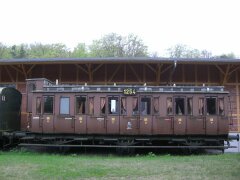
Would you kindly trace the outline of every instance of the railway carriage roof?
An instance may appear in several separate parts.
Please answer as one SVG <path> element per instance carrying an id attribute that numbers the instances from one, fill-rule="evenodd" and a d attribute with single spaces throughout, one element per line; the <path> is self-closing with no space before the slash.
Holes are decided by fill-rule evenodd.
<path id="1" fill-rule="evenodd" d="M 72 93 L 83 92 L 90 93 L 94 92 L 101 93 L 121 93 L 125 92 L 127 96 L 128 94 L 126 93 L 130 93 L 130 95 L 133 95 L 139 93 L 219 93 L 223 94 L 224 93 L 228 93 L 228 91 L 225 91 L 223 86 L 170 86 L 162 86 L 132 85 L 86 85 L 88 84 L 82 85 L 57 85 L 50 81 L 42 78 L 38 80 L 43 80 L 44 82 L 43 90 L 36 90 L 33 92 L 51 92 L 58 93 L 65 92 Z M 28 81 L 33 81 L 39 79 L 28 79 Z"/>

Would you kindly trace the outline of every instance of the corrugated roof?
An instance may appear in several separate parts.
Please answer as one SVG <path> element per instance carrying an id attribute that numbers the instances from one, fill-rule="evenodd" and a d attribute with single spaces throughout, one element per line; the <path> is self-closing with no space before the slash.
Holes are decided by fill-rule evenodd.
<path id="1" fill-rule="evenodd" d="M 161 58 L 141 57 L 109 57 L 105 58 L 41 58 L 21 59 L 0 59 L 0 65 L 4 65 L 25 64 L 72 64 L 79 63 L 77 64 L 94 63 L 112 63 L 116 64 L 123 63 L 171 63 L 176 62 L 182 64 L 234 64 L 238 64 L 240 63 L 240 59 L 219 58 Z"/>

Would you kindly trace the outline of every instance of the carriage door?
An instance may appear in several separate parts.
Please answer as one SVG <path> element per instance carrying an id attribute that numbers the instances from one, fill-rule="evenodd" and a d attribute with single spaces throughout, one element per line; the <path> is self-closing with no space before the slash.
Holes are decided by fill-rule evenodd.
<path id="1" fill-rule="evenodd" d="M 121 98 L 121 108 L 120 127 L 120 133 L 125 135 L 128 134 L 135 135 L 139 133 L 139 125 L 140 127 L 139 120 L 139 97 L 137 96 L 126 96 Z"/>
<path id="2" fill-rule="evenodd" d="M 204 114 L 204 96 L 197 96 L 197 95 L 193 97 L 187 97 L 187 134 L 196 135 L 194 134 L 198 135 L 200 134 L 205 135 L 205 129 L 206 131 L 205 122 L 206 120 Z"/>
<path id="3" fill-rule="evenodd" d="M 186 110 L 185 103 L 186 97 L 181 96 L 177 96 L 175 97 L 174 98 L 174 110 L 175 114 L 174 121 L 174 134 L 178 135 L 185 134 L 186 132 Z"/>
<path id="4" fill-rule="evenodd" d="M 75 133 L 78 134 L 86 134 L 87 130 L 87 115 L 86 117 L 87 109 L 87 96 L 81 96 L 83 95 L 79 96 L 77 95 L 75 98 Z"/>
<path id="5" fill-rule="evenodd" d="M 30 125 L 31 131 L 34 132 L 42 133 L 42 96 L 37 96 L 33 98 L 32 106 L 33 104 L 32 113 L 32 117 Z"/>
<path id="6" fill-rule="evenodd" d="M 68 94 L 60 94 L 56 96 L 56 105 L 55 112 L 56 110 L 55 126 L 55 132 L 58 133 L 74 133 L 74 112 L 74 108 L 72 107 L 74 103 L 70 103 L 74 101 L 73 100 L 71 96 L 70 98 Z"/>
<path id="7" fill-rule="evenodd" d="M 208 135 L 212 135 L 212 134 L 216 135 L 217 133 L 218 128 L 218 124 L 217 119 L 218 121 L 217 110 L 217 98 L 215 97 L 206 97 L 206 134 Z"/>
<path id="8" fill-rule="evenodd" d="M 43 133 L 53 133 L 54 129 L 54 96 L 43 96 L 43 113 L 41 118 L 42 122 L 42 125 Z"/>
<path id="9" fill-rule="evenodd" d="M 150 96 L 140 96 L 140 123 L 139 121 L 140 127 L 140 134 L 143 135 L 151 135 L 152 133 L 152 114 L 151 109 L 152 97 Z"/>
<path id="10" fill-rule="evenodd" d="M 120 109 L 119 96 L 108 96 L 108 106 L 107 104 L 108 109 L 107 124 L 107 133 L 110 134 L 119 134 L 120 129 L 119 122 L 120 116 L 119 118 Z"/>
<path id="11" fill-rule="evenodd" d="M 88 110 L 89 115 L 87 121 L 87 133 L 90 134 L 105 134 L 106 132 L 106 95 L 102 94 L 95 94 L 95 96 L 89 96 L 88 99 L 88 106 L 89 112 Z"/>
<path id="12" fill-rule="evenodd" d="M 227 103 L 224 102 L 227 102 L 227 98 L 226 95 L 224 99 L 224 97 L 219 97 L 218 100 L 218 120 L 219 132 L 217 133 L 222 134 L 228 134 L 229 125 L 228 116 L 227 118 L 227 113 L 224 111 L 227 110 Z"/>

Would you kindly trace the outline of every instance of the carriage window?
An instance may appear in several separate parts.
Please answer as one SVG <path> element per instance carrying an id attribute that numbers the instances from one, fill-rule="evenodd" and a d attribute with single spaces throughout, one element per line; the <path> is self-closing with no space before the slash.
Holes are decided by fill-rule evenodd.
<path id="1" fill-rule="evenodd" d="M 170 98 L 167 98 L 167 113 L 168 115 L 172 115 L 173 113 L 173 108 L 172 110 L 173 107 L 172 98 L 168 97 Z"/>
<path id="2" fill-rule="evenodd" d="M 53 112 L 53 97 L 49 96 L 45 96 L 44 99 L 44 113 L 47 113 L 52 114 Z"/>
<path id="3" fill-rule="evenodd" d="M 198 107 L 199 115 L 204 115 L 204 99 L 203 98 L 199 98 L 198 103 Z"/>
<path id="4" fill-rule="evenodd" d="M 132 110 L 133 108 L 132 113 L 133 115 L 137 115 L 138 113 L 138 98 L 137 97 L 133 97 L 132 102 Z"/>
<path id="5" fill-rule="evenodd" d="M 193 99 L 191 98 L 187 98 L 187 111 L 188 115 L 193 115 Z"/>
<path id="6" fill-rule="evenodd" d="M 224 115 L 224 98 L 220 98 L 219 101 L 219 106 L 218 104 L 219 108 L 219 115 Z"/>
<path id="7" fill-rule="evenodd" d="M 68 97 L 61 97 L 60 100 L 60 114 L 65 115 L 70 114 L 70 98 Z"/>
<path id="8" fill-rule="evenodd" d="M 126 103 L 126 99 L 127 98 L 123 97 L 121 99 L 121 114 L 125 115 L 127 112 Z"/>
<path id="9" fill-rule="evenodd" d="M 105 114 L 106 110 L 106 98 L 105 97 L 101 97 L 100 100 L 100 110 L 101 114 Z"/>
<path id="10" fill-rule="evenodd" d="M 36 114 L 41 114 L 41 97 L 37 97 L 36 102 Z"/>
<path id="11" fill-rule="evenodd" d="M 175 98 L 175 109 L 176 115 L 184 115 L 185 113 L 184 102 L 184 98 Z"/>
<path id="12" fill-rule="evenodd" d="M 108 100 L 109 114 L 118 114 L 119 112 L 119 108 L 118 97 L 109 97 Z"/>
<path id="13" fill-rule="evenodd" d="M 76 97 L 76 114 L 85 114 L 86 112 L 86 97 L 82 96 L 78 97 Z"/>
<path id="14" fill-rule="evenodd" d="M 94 114 L 94 97 L 90 97 L 89 100 L 89 114 L 92 115 Z"/>
<path id="15" fill-rule="evenodd" d="M 145 98 L 141 98 L 141 114 L 144 115 L 150 115 L 151 113 L 151 98 L 143 97 Z"/>
<path id="16" fill-rule="evenodd" d="M 216 98 L 208 98 L 206 99 L 207 111 L 207 115 L 215 115 L 216 113 Z"/>
<path id="17" fill-rule="evenodd" d="M 159 98 L 154 98 L 153 103 L 154 110 L 154 114 L 158 114 L 159 112 Z"/>

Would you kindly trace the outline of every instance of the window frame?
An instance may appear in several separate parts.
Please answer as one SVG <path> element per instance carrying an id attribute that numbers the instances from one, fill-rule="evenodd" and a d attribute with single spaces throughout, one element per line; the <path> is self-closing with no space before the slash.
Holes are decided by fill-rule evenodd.
<path id="1" fill-rule="evenodd" d="M 186 114 L 186 97 L 184 96 L 176 96 L 172 99 L 174 99 L 173 105 L 174 107 L 173 108 L 175 117 L 176 116 L 186 116 L 187 112 Z M 176 100 L 179 99 L 183 99 L 183 110 L 182 114 L 177 114 L 177 104 Z"/>
<path id="2" fill-rule="evenodd" d="M 119 96 L 117 96 L 111 95 L 113 96 L 108 96 L 107 99 L 106 104 L 107 102 L 107 110 L 106 111 L 108 112 L 105 112 L 109 115 L 119 115 L 120 113 L 120 105 L 119 98 L 120 100 Z M 115 100 L 113 99 L 117 99 L 116 102 L 116 112 L 111 113 L 111 100 Z"/>
<path id="3" fill-rule="evenodd" d="M 42 108 L 43 104 L 42 101 L 42 97 L 38 96 L 36 98 L 35 110 L 37 115 L 41 115 L 43 110 L 43 106 Z M 40 99 L 40 112 L 38 112 L 38 106 L 37 102 L 38 104 L 38 99 Z"/>
<path id="4" fill-rule="evenodd" d="M 206 96 L 205 100 L 206 98 L 205 103 L 205 108 L 206 110 L 205 111 L 207 116 L 214 116 L 218 115 L 218 110 L 217 105 L 218 107 L 217 98 L 216 96 Z M 213 114 L 208 113 L 208 99 L 215 99 L 215 113 Z"/>
<path id="5" fill-rule="evenodd" d="M 171 116 L 174 115 L 173 108 L 173 97 L 168 97 L 170 96 L 166 97 L 166 114 L 167 116 Z M 171 99 L 171 106 L 169 107 L 168 104 L 168 99 Z M 172 108 L 171 109 L 171 110 L 170 114 L 168 108 Z"/>
<path id="6" fill-rule="evenodd" d="M 160 113 L 160 97 L 159 96 L 157 97 L 153 97 L 152 100 L 153 101 L 152 104 L 152 109 L 153 115 L 159 115 Z M 155 112 L 155 99 L 157 99 L 158 104 L 158 108 L 156 109 L 159 111 Z"/>
<path id="7" fill-rule="evenodd" d="M 139 108 L 140 110 L 139 103 L 139 97 L 137 96 L 133 96 L 131 100 L 131 109 L 132 113 L 131 111 L 132 116 L 138 116 L 139 114 Z M 135 104 L 135 108 L 133 105 L 134 105 L 133 102 L 134 104 L 134 99 L 138 99 L 137 100 Z M 134 110 L 137 105 L 137 110 L 135 111 L 134 111 Z M 137 112 L 135 113 L 133 112 Z"/>
<path id="8" fill-rule="evenodd" d="M 75 115 L 86 115 L 88 111 L 87 110 L 89 109 L 87 108 L 88 106 L 87 96 L 85 95 L 76 95 L 75 98 Z M 80 110 L 78 113 L 77 106 L 77 98 L 80 98 L 83 97 L 85 98 L 85 113 L 80 113 Z"/>
<path id="9" fill-rule="evenodd" d="M 185 98 L 187 99 L 186 104 L 187 102 L 186 107 L 186 115 L 191 116 L 193 116 L 194 110 L 194 101 L 193 103 L 194 99 L 193 96 Z M 191 109 L 192 107 L 191 111 L 191 114 L 189 114 L 188 100 L 191 99 L 192 101 Z"/>
<path id="10" fill-rule="evenodd" d="M 94 116 L 95 110 L 95 97 L 94 96 L 90 96 L 89 98 L 88 96 L 88 106 L 87 104 L 88 108 L 88 115 L 90 116 Z M 91 112 L 90 103 L 91 103 L 90 99 L 94 100 L 92 101 L 93 103 L 92 110 L 92 114 Z"/>
<path id="11" fill-rule="evenodd" d="M 70 103 L 71 105 L 70 101 L 70 97 L 68 96 L 60 96 L 59 101 L 59 115 L 63 116 L 67 116 L 70 115 Z M 61 113 L 61 104 L 62 106 L 61 102 L 63 101 L 61 101 L 63 98 L 68 99 L 68 113 Z"/>
<path id="12" fill-rule="evenodd" d="M 148 96 L 141 96 L 140 99 L 140 115 L 143 116 L 150 116 L 152 113 L 152 108 L 151 105 L 152 107 L 152 103 L 151 100 L 152 102 L 152 97 Z M 149 101 L 146 101 L 147 105 L 146 114 L 143 113 L 142 108 L 142 99 L 149 99 Z M 148 108 L 150 108 L 149 110 L 149 114 L 148 112 Z M 148 103 L 150 103 L 149 105 L 148 107 Z"/>
<path id="13" fill-rule="evenodd" d="M 52 95 L 44 95 L 43 98 L 43 108 L 42 112 L 44 112 L 41 114 L 53 115 L 54 114 L 55 102 L 55 97 Z M 45 112 L 45 98 L 47 98 L 48 97 L 52 98 L 53 102 L 52 100 L 52 113 Z"/>
<path id="14" fill-rule="evenodd" d="M 219 116 L 225 116 L 225 108 L 226 110 L 225 105 L 225 98 L 223 97 L 218 97 L 217 107 L 217 111 L 219 112 L 217 112 Z M 220 100 L 223 100 L 223 114 L 220 114 Z"/>

